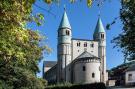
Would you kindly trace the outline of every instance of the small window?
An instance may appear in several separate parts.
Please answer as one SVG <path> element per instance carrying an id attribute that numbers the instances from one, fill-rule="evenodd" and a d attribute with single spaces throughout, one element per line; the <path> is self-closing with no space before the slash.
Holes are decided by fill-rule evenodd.
<path id="1" fill-rule="evenodd" d="M 70 35 L 70 33 L 67 29 L 66 31 L 66 35 Z"/>
<path id="2" fill-rule="evenodd" d="M 91 47 L 94 47 L 94 44 L 92 42 Z"/>
<path id="3" fill-rule="evenodd" d="M 80 47 L 80 43 L 79 41 L 79 45 Z"/>
<path id="4" fill-rule="evenodd" d="M 104 39 L 104 34 L 101 34 L 101 38 Z"/>
<path id="5" fill-rule="evenodd" d="M 84 45 L 84 47 L 87 47 L 87 42 L 85 42 Z"/>
<path id="6" fill-rule="evenodd" d="M 95 77 L 95 73 L 92 73 L 92 78 L 94 78 Z"/>
<path id="7" fill-rule="evenodd" d="M 128 81 L 132 81 L 132 74 L 128 74 Z"/>
<path id="8" fill-rule="evenodd" d="M 78 46 L 80 47 L 80 42 L 78 42 L 77 45 Z"/>
<path id="9" fill-rule="evenodd" d="M 78 51 L 79 53 L 79 50 Z"/>
<path id="10" fill-rule="evenodd" d="M 83 67 L 83 71 L 87 70 L 86 69 L 84 65 Z"/>

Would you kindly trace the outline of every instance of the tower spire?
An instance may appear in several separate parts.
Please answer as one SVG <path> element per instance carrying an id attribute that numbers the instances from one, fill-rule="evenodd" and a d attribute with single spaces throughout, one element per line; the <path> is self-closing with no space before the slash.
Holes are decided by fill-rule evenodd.
<path id="1" fill-rule="evenodd" d="M 64 13 L 60 24 L 59 28 L 67 28 L 71 29 L 71 25 L 70 25 L 66 11 L 66 6 L 64 4 Z"/>
<path id="2" fill-rule="evenodd" d="M 105 33 L 105 31 L 101 18 L 99 16 L 97 23 L 94 33 L 94 37 L 97 35 L 95 34 L 101 33 L 103 33 L 101 32 Z"/>

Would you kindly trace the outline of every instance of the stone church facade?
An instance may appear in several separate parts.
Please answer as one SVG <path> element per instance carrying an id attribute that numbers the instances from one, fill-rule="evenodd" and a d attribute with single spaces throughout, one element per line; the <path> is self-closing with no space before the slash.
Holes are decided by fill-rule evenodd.
<path id="1" fill-rule="evenodd" d="M 80 39 L 72 38 L 72 29 L 67 16 L 66 12 L 65 10 L 60 24 L 60 25 L 58 29 L 58 35 L 57 54 L 57 63 L 53 66 L 50 67 L 49 70 L 45 71 L 44 70 L 46 67 L 46 65 L 44 65 L 43 69 L 44 73 L 43 75 L 46 80 L 50 83 L 53 82 L 51 83 L 67 82 L 80 84 L 89 83 L 102 82 L 106 83 L 106 76 L 107 78 L 106 71 L 106 33 L 105 31 L 101 20 L 99 16 L 97 24 L 95 30 L 95 31 L 93 35 L 93 40 L 85 39 Z"/>

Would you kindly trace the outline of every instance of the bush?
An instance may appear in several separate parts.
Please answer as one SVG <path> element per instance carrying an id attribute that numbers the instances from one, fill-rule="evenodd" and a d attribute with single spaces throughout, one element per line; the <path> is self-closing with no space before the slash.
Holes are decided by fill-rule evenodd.
<path id="1" fill-rule="evenodd" d="M 103 83 L 94 83 L 92 84 L 86 84 L 76 85 L 68 84 L 64 84 L 52 85 L 45 88 L 46 89 L 106 89 L 105 84 Z"/>

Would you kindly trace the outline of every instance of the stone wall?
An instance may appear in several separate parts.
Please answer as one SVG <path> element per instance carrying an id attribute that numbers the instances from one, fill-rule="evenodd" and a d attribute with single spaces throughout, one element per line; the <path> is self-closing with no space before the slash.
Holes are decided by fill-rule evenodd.
<path id="1" fill-rule="evenodd" d="M 99 42 L 90 40 L 76 39 L 72 39 L 71 50 L 72 54 L 71 52 L 72 60 L 73 60 L 85 51 L 87 50 L 87 52 L 91 53 L 93 55 L 98 57 L 98 43 Z M 84 45 L 86 42 L 87 44 L 87 45 L 85 48 Z M 80 46 L 77 46 L 77 43 L 80 43 Z"/>
<path id="2" fill-rule="evenodd" d="M 100 62 L 98 61 L 90 62 L 90 60 L 88 60 L 84 62 L 81 61 L 77 62 L 74 64 L 73 73 L 73 82 L 76 83 L 82 83 L 80 84 L 84 83 L 83 84 L 87 83 L 91 83 L 100 82 Z M 94 72 L 94 76 L 93 74 Z"/>

